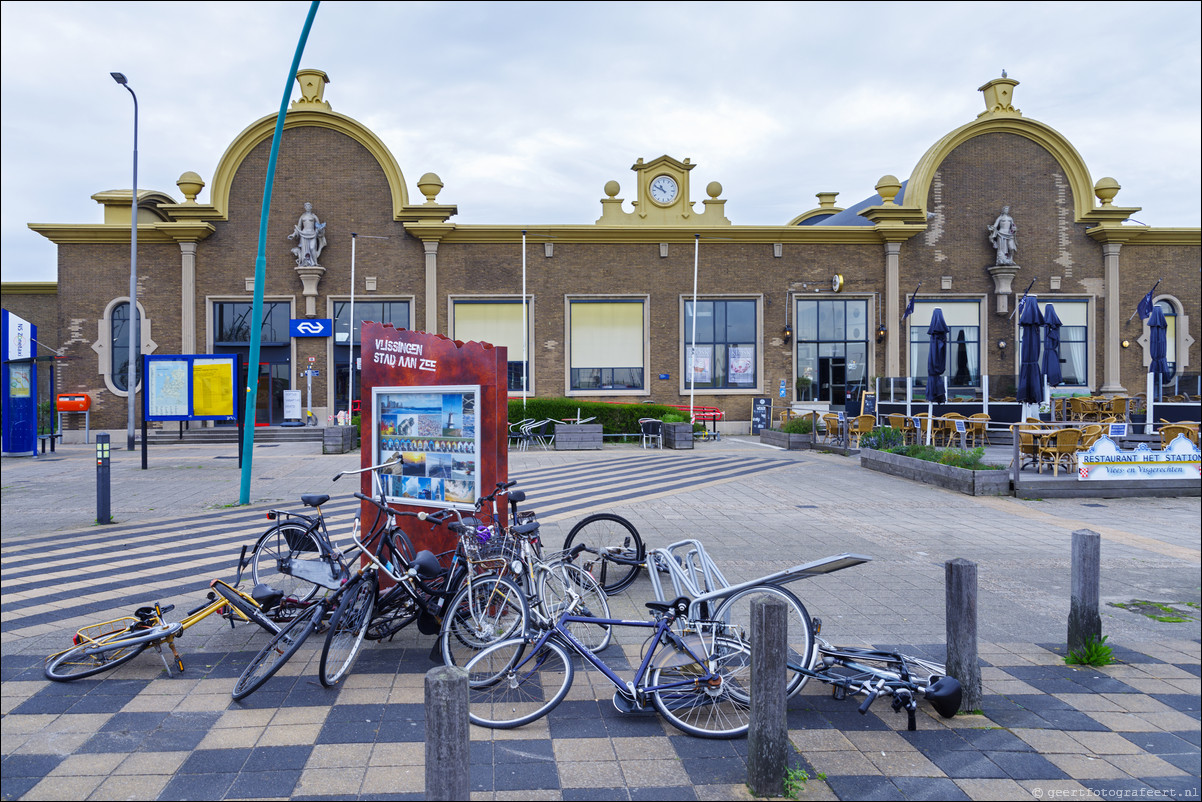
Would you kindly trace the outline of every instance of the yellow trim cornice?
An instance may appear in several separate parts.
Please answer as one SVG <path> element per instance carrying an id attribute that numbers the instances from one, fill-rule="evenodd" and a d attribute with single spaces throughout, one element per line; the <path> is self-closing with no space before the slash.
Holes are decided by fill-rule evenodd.
<path id="1" fill-rule="evenodd" d="M 9 295 L 53 295 L 57 293 L 57 282 L 4 282 L 2 285 L 4 294 Z"/>
<path id="2" fill-rule="evenodd" d="M 1188 246 L 1197 247 L 1202 246 L 1202 229 L 1196 228 L 1145 228 L 1143 234 L 1127 243 L 1131 245 L 1146 246 Z M 1092 236 L 1093 228 L 1087 232 Z"/>
<path id="3" fill-rule="evenodd" d="M 1145 226 L 1124 226 L 1119 223 L 1105 223 L 1093 228 L 1087 229 L 1086 234 L 1096 241 L 1102 243 L 1129 244 L 1141 238 L 1149 229 Z"/>
<path id="4" fill-rule="evenodd" d="M 336 112 L 308 110 L 291 110 L 285 115 L 284 130 L 305 127 L 320 127 L 340 132 L 360 143 L 372 154 L 383 170 L 391 191 L 394 219 L 401 220 L 409 203 L 406 184 L 399 166 L 392 154 L 375 133 L 354 119 Z M 228 220 L 229 194 L 234 176 L 244 160 L 257 145 L 273 136 L 277 118 L 275 114 L 264 117 L 249 126 L 236 137 L 222 156 L 213 178 L 210 200 L 219 220 Z"/>
<path id="5" fill-rule="evenodd" d="M 440 238 L 442 242 L 464 244 L 521 243 L 523 229 L 527 232 L 527 243 L 539 242 L 600 244 L 693 243 L 695 234 L 700 234 L 702 244 L 743 243 L 764 244 L 785 243 L 840 244 L 881 244 L 881 235 L 874 226 L 818 226 L 800 227 L 778 226 L 720 226 L 701 228 L 686 228 L 678 226 L 511 226 L 467 225 L 453 227 Z M 924 227 L 906 226 L 915 234 L 920 233 Z"/>
<path id="6" fill-rule="evenodd" d="M 29 223 L 28 227 L 58 245 L 67 244 L 113 244 L 130 243 L 131 229 L 129 225 L 85 224 L 41 224 Z M 138 242 L 154 243 L 191 242 L 203 240 L 216 230 L 210 223 L 177 222 L 173 223 L 138 224 Z"/>
<path id="7" fill-rule="evenodd" d="M 1022 136 L 1038 144 L 1050 152 L 1063 169 L 1073 191 L 1076 222 L 1100 222 L 1113 216 L 1102 211 L 1102 207 L 1094 207 L 1093 182 L 1081 156 L 1067 139 L 1053 128 L 1030 118 L 1003 115 L 982 117 L 958 128 L 941 138 L 922 156 L 912 172 L 906 188 L 905 197 L 906 206 L 920 209 L 925 219 L 927 197 L 936 170 L 954 149 L 972 138 L 991 133 L 1004 133 Z M 1134 210 L 1124 209 L 1125 214 Z"/>

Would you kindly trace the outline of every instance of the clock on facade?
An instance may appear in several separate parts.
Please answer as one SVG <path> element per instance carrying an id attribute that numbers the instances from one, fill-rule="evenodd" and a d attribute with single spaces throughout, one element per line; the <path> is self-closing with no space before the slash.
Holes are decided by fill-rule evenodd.
<path id="1" fill-rule="evenodd" d="M 840 292 L 844 283 L 844 278 L 842 274 L 834 274 L 831 283 L 832 290 L 835 292 Z"/>
<path id="2" fill-rule="evenodd" d="M 663 205 L 667 205 L 671 203 L 676 199 L 678 192 L 678 186 L 676 181 L 671 177 L 667 175 L 659 175 L 650 182 L 649 189 L 651 199 L 658 204 Z"/>

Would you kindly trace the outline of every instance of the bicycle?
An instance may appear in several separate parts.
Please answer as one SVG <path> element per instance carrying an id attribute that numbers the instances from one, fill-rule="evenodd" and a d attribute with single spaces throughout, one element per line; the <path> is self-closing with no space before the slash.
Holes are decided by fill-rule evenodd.
<path id="1" fill-rule="evenodd" d="M 360 518 L 357 514 L 352 532 L 353 546 L 341 551 L 324 544 L 316 561 L 291 556 L 278 558 L 280 571 L 287 573 L 302 569 L 307 579 L 317 581 L 329 591 L 283 629 L 255 657 L 234 686 L 233 699 L 240 700 L 257 690 L 293 657 L 311 635 L 322 630 L 327 616 L 331 616 L 319 663 L 319 678 L 326 688 L 337 684 L 349 673 L 365 639 L 388 637 L 413 620 L 439 622 L 444 601 L 452 597 L 447 609 L 455 610 L 461 594 L 475 592 L 471 604 L 487 599 L 489 620 L 475 616 L 473 651 L 524 629 L 528 616 L 520 590 L 500 577 L 475 578 L 457 549 L 450 568 L 444 568 L 430 551 L 414 552 L 411 541 L 394 521 L 406 515 L 441 525 L 449 513 L 419 513 L 393 510 L 387 505 L 381 483 L 374 482 L 380 493 L 379 499 L 356 492 L 354 497 L 377 506 L 377 514 L 367 537 L 360 539 Z M 330 570 L 335 558 L 342 564 L 353 553 L 366 559 L 353 572 L 348 568 L 341 578 Z M 396 584 L 381 597 L 379 589 L 381 572 Z M 315 515 L 311 532 L 319 532 Z M 387 467 L 375 466 L 351 473 Z"/>
<path id="2" fill-rule="evenodd" d="M 563 611 L 598 619 L 609 618 L 610 612 L 605 593 L 589 573 L 571 562 L 572 554 L 543 555 L 539 525 L 533 512 L 518 513 L 518 504 L 526 498 L 523 491 L 509 491 L 517 482 L 498 483 L 493 493 L 476 501 L 474 514 L 460 519 L 450 527 L 466 539 L 466 547 L 478 560 L 522 588 L 530 613 L 539 628 L 548 628 Z M 446 620 L 439 638 L 443 659 L 448 665 L 463 664 L 455 651 L 461 638 L 461 619 L 452 617 Z M 572 625 L 573 634 L 591 650 L 604 649 L 610 642 L 612 629 L 608 625 L 590 623 Z M 506 529 L 498 516 L 484 513 L 485 504 L 495 506 L 497 495 L 506 494 L 515 524 Z M 479 639 L 470 635 L 467 640 L 473 644 Z M 473 545 L 472 534 L 476 535 L 478 546 Z"/>
<path id="3" fill-rule="evenodd" d="M 613 513 L 597 513 L 585 517 L 570 530 L 563 547 L 564 552 L 570 552 L 578 545 L 584 545 L 584 551 L 596 556 L 596 560 L 584 566 L 590 573 L 595 573 L 595 578 L 607 594 L 619 593 L 634 582 L 646 559 L 646 550 L 638 531 L 630 521 Z"/>
<path id="4" fill-rule="evenodd" d="M 864 715 L 881 694 L 891 697 L 893 711 L 905 709 L 908 717 L 908 730 L 916 731 L 916 712 L 918 698 L 925 698 L 942 718 L 951 718 L 958 712 L 962 699 L 962 687 L 956 678 L 947 676 L 945 665 L 887 650 L 833 646 L 816 634 L 815 639 L 816 648 L 813 661 L 808 666 L 787 661 L 788 670 L 830 685 L 835 699 L 842 699 L 860 694 L 867 697 L 858 709 Z M 813 619 L 814 631 L 821 632 L 821 619 Z"/>
<path id="5" fill-rule="evenodd" d="M 237 588 L 247 563 L 245 547 L 239 559 L 239 567 L 233 585 L 218 579 L 211 581 L 206 603 L 192 610 L 181 621 L 167 622 L 165 615 L 173 611 L 174 605 L 163 606 L 158 603 L 137 608 L 132 615 L 84 627 L 76 631 L 72 647 L 46 657 L 43 674 L 50 680 L 64 682 L 96 675 L 124 664 L 152 646 L 158 651 L 170 675 L 171 666 L 161 649 L 165 643 L 171 651 L 178 672 L 184 672 L 183 660 L 174 643 L 177 636 L 211 615 L 218 614 L 229 620 L 232 628 L 236 620 L 255 623 L 275 636 L 281 628 L 264 614 L 279 609 L 285 597 L 278 591 L 259 584 L 249 595 Z"/>
<path id="6" fill-rule="evenodd" d="M 604 619 L 605 625 L 650 629 L 643 658 L 631 680 L 623 680 L 596 654 L 585 647 L 568 629 L 570 623 L 589 622 L 588 618 L 564 612 L 550 629 L 488 646 L 467 663 L 470 721 L 480 726 L 503 729 L 521 726 L 549 714 L 566 696 L 573 681 L 572 651 L 603 674 L 615 687 L 614 706 L 624 713 L 653 706 L 678 729 L 695 737 L 734 738 L 747 733 L 750 715 L 750 650 L 742 639 L 733 636 L 723 622 L 687 620 L 691 602 L 686 596 L 670 602 L 648 602 L 646 606 L 654 613 L 651 621 Z"/>

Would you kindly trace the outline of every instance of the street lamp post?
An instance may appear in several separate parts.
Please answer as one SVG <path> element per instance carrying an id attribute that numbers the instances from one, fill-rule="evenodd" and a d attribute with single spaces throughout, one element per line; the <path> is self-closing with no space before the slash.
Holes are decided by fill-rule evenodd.
<path id="1" fill-rule="evenodd" d="M 133 451 L 135 446 L 136 364 L 138 352 L 139 320 L 137 309 L 137 240 L 138 208 L 137 185 L 138 149 L 138 104 L 136 95 L 121 72 L 112 72 L 111 76 L 120 85 L 125 87 L 133 97 L 134 107 L 133 164 L 133 183 L 131 203 L 131 266 L 129 300 L 129 324 L 127 390 L 128 413 L 127 422 L 127 451 Z"/>

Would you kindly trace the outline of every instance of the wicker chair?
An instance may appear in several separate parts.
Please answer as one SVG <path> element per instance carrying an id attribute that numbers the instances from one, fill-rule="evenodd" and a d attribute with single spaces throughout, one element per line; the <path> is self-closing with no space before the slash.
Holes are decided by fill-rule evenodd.
<path id="1" fill-rule="evenodd" d="M 901 432 L 903 436 L 903 442 L 909 444 L 913 442 L 917 442 L 917 432 L 914 426 L 912 419 L 902 414 L 891 414 L 888 418 L 890 427 Z"/>
<path id="2" fill-rule="evenodd" d="M 981 444 L 983 440 L 984 445 L 989 445 L 988 432 L 988 424 L 990 421 L 990 416 L 986 413 L 977 413 L 969 416 L 969 437 L 974 447 Z"/>
<path id="3" fill-rule="evenodd" d="M 1199 443 L 1199 434 L 1197 429 L 1188 425 L 1182 424 L 1171 424 L 1163 426 L 1160 430 L 1162 448 L 1167 448 L 1170 444 L 1178 435 L 1182 435 L 1192 442 L 1196 447 Z"/>
<path id="4" fill-rule="evenodd" d="M 1043 444 L 1039 446 L 1037 458 L 1039 465 L 1039 472 L 1042 473 L 1044 461 L 1052 465 L 1054 476 L 1058 476 L 1058 470 L 1062 462 L 1067 469 L 1071 469 L 1071 465 L 1079 448 L 1082 435 L 1082 430 L 1074 428 L 1063 428 L 1058 430 L 1052 435 L 1045 438 Z"/>
<path id="5" fill-rule="evenodd" d="M 871 415 L 861 415 L 854 418 L 849 421 L 849 444 L 851 447 L 858 448 L 860 439 L 863 435 L 868 434 L 873 430 L 876 422 L 875 416 Z"/>
<path id="6" fill-rule="evenodd" d="M 1092 424 L 1082 427 L 1082 435 L 1079 450 L 1088 450 L 1102 435 L 1105 430 L 1104 426 L 1100 424 Z"/>

